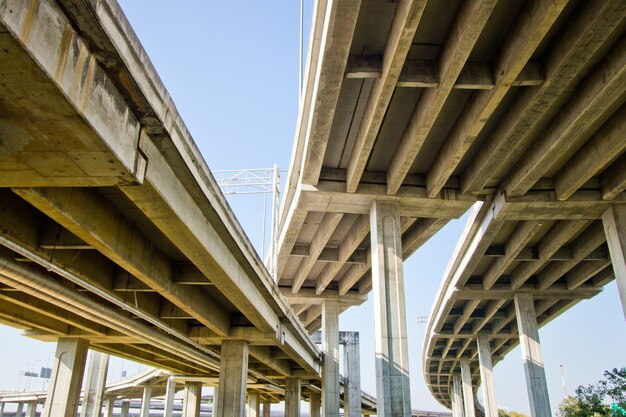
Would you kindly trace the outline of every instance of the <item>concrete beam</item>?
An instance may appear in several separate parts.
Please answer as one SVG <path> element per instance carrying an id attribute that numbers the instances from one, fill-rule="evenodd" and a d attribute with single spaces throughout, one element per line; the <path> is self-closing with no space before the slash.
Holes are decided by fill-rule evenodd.
<path id="1" fill-rule="evenodd" d="M 334 232 L 339 223 L 343 217 L 343 213 L 326 213 L 318 226 L 316 231 L 311 241 L 310 255 L 301 262 L 296 274 L 292 281 L 292 293 L 296 294 L 308 276 L 308 275 L 315 264 L 319 256 Z"/>
<path id="2" fill-rule="evenodd" d="M 416 88 L 436 88 L 440 87 L 439 74 L 439 64 L 436 60 L 414 59 L 409 58 L 406 61 L 401 74 L 398 80 L 397 87 Z M 482 62 L 467 61 L 458 76 L 453 87 L 455 89 L 470 89 L 489 90 L 494 88 L 493 69 L 489 64 Z M 351 55 L 346 66 L 345 78 L 352 79 L 380 79 L 382 63 L 381 57 L 377 55 Z M 541 63 L 534 61 L 527 63 L 512 85 L 517 86 L 538 86 L 545 80 Z"/>
<path id="3" fill-rule="evenodd" d="M 60 338 L 57 345 L 49 386 L 46 402 L 41 417 L 75 417 L 78 409 L 80 398 L 81 385 L 87 357 L 88 346 L 88 342 L 78 339 Z"/>
<path id="4" fill-rule="evenodd" d="M 319 68 L 316 68 L 315 78 L 306 82 L 314 84 L 314 95 L 308 96 L 314 107 L 306 128 L 306 136 L 302 170 L 300 176 L 303 183 L 316 184 L 319 178 L 335 112 L 341 89 L 345 69 L 352 43 L 353 36 L 358 18 L 361 0 L 352 0 L 341 2 L 330 2 L 330 9 L 326 11 L 319 53 L 320 57 L 316 57 Z"/>
<path id="5" fill-rule="evenodd" d="M 580 75 L 582 70 L 591 63 L 595 56 L 594 52 L 601 48 L 613 34 L 622 21 L 623 5 L 619 0 L 612 0 L 601 2 L 585 2 L 571 18 L 568 26 L 553 44 L 543 60 L 546 65 L 546 80 L 538 88 L 524 89 L 515 99 L 510 109 L 487 139 L 481 146 L 481 151 L 469 163 L 461 178 L 461 189 L 463 193 L 479 193 L 497 172 L 509 169 L 522 152 L 522 147 L 531 141 L 543 119 L 537 116 L 554 106 L 572 84 Z"/>
<path id="6" fill-rule="evenodd" d="M 194 177 L 200 190 L 195 190 L 193 195 L 165 159 L 160 151 L 148 137 L 141 144 L 142 151 L 150 160 L 146 173 L 146 180 L 141 187 L 125 187 L 121 190 L 132 201 L 160 228 L 200 271 L 210 277 L 216 289 L 223 293 L 258 330 L 281 335 L 275 344 L 289 354 L 302 367 L 314 373 L 319 371 L 318 351 L 309 341 L 304 328 L 299 325 L 288 304 L 275 296 L 277 289 L 274 281 L 258 258 L 215 184 L 206 181 L 206 172 L 196 172 Z M 292 326 L 283 326 L 286 319 Z M 205 201 L 201 206 L 197 201 Z"/>
<path id="7" fill-rule="evenodd" d="M 433 127 L 438 116 L 453 88 L 472 50 L 498 1 L 471 1 L 464 3 L 457 13 L 450 30 L 455 36 L 448 36 L 438 59 L 439 63 L 439 88 L 426 90 L 421 96 L 410 119 L 390 162 L 387 172 L 387 193 L 392 196 L 399 190 L 413 162 L 426 138 Z M 441 168 L 442 162 L 433 161 L 433 165 L 427 179 L 430 197 L 435 197 L 449 177 L 441 175 L 433 180 L 433 172 Z M 441 181 L 441 186 L 436 189 L 432 181 Z M 444 161 L 450 162 L 448 156 L 444 152 Z"/>
<path id="8" fill-rule="evenodd" d="M 340 262 L 339 247 L 331 247 L 327 246 L 322 250 L 317 259 L 318 262 Z M 360 264 L 364 263 L 367 252 L 365 249 L 356 249 L 347 259 L 344 263 L 355 264 Z M 309 244 L 295 244 L 290 255 L 294 257 L 306 257 L 310 256 L 311 250 Z"/>
<path id="9" fill-rule="evenodd" d="M 1 169 L 0 186 L 109 186 L 141 183 L 146 161 L 137 148 L 140 124 L 121 93 L 117 90 L 87 43 L 75 29 L 56 2 L 44 0 L 35 7 L 26 2 L 15 2 L 11 7 L 0 10 L 0 24 L 10 35 L 3 40 L 3 49 L 10 51 L 12 58 L 7 65 L 19 74 L 12 82 L 7 82 L 3 92 L 8 101 L 20 104 L 20 116 L 39 121 L 29 127 L 29 132 L 16 136 L 14 140 L 28 141 L 31 145 L 28 149 L 21 147 L 18 153 L 2 151 L 2 159 L 11 161 Z M 63 147 L 59 147 L 49 139 L 59 135 L 64 136 Z M 40 85 L 39 94 L 24 94 L 24 89 L 29 92 L 33 85 Z M 13 149 L 10 140 L 3 149 Z"/>
<path id="10" fill-rule="evenodd" d="M 523 294 L 519 294 L 514 297 L 515 308 L 523 362 L 532 417 L 551 417 L 551 410 L 545 372 L 538 331 L 536 314 L 533 299 L 531 295 Z"/>
<path id="11" fill-rule="evenodd" d="M 280 287 L 282 295 L 286 297 L 290 304 L 322 304 L 327 300 L 336 301 L 346 305 L 359 305 L 367 300 L 367 295 L 352 291 L 342 294 L 337 290 L 326 290 L 320 294 L 317 294 L 316 290 L 311 288 L 302 288 L 297 294 L 293 294 L 290 288 Z"/>
<path id="12" fill-rule="evenodd" d="M 626 206 L 618 205 L 620 206 L 614 206 L 609 209 L 603 214 L 602 219 L 607 241 L 609 248 L 613 269 L 617 283 L 620 298 L 625 318 L 626 318 Z"/>
<path id="13" fill-rule="evenodd" d="M 369 214 L 369 209 L 376 202 L 395 202 L 399 204 L 399 212 L 401 216 L 425 218 L 442 218 L 451 219 L 461 217 L 476 200 L 475 197 L 460 194 L 454 190 L 447 190 L 435 198 L 428 198 L 425 187 L 402 186 L 394 196 L 387 195 L 387 187 L 383 184 L 360 184 L 358 193 L 345 193 L 346 184 L 341 182 L 321 181 L 315 186 L 307 185 L 300 185 L 301 191 L 300 208 L 310 211 L 320 211 L 359 214 Z"/>
<path id="14" fill-rule="evenodd" d="M 568 102 L 566 111 L 560 112 L 544 130 L 543 134 L 535 142 L 533 146 L 515 165 L 502 184 L 508 196 L 522 196 L 542 177 L 552 168 L 561 155 L 566 154 L 578 148 L 587 138 L 588 127 L 600 124 L 607 120 L 622 98 L 622 87 L 626 81 L 626 40 L 621 39 L 607 56 L 580 84 Z"/>
<path id="15" fill-rule="evenodd" d="M 103 197 L 89 190 L 81 189 L 20 189 L 15 192 L 101 252 L 110 259 L 181 308 L 188 311 L 196 319 L 219 334 L 226 335 L 230 330 L 230 315 L 215 302 L 207 302 L 207 296 L 186 286 L 173 283 L 173 275 L 171 261 L 134 226 L 125 220 L 123 216 Z M 122 234 L 127 239 L 119 239 Z"/>
<path id="16" fill-rule="evenodd" d="M 348 165 L 346 190 L 351 194 L 356 191 L 377 137 L 389 104 L 398 81 L 416 31 L 426 6 L 427 1 L 419 0 L 398 2 L 388 35 L 382 58 L 383 65 L 380 78 L 375 80 L 367 101 L 362 119 Z"/>

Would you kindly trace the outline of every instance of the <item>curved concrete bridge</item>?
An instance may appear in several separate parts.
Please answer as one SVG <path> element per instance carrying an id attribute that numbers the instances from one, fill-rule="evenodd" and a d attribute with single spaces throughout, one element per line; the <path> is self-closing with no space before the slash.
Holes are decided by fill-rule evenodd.
<path id="1" fill-rule="evenodd" d="M 521 338 L 532 380 L 538 379 L 536 325 L 546 322 L 580 299 L 592 296 L 615 275 L 626 306 L 625 235 L 626 143 L 623 129 L 626 93 L 625 0 L 588 1 L 484 0 L 317 1 L 314 16 L 308 64 L 285 200 L 281 210 L 279 246 L 270 276 L 234 217 L 147 56 L 115 0 L 5 0 L 0 2 L 0 280 L 0 320 L 40 340 L 59 341 L 47 415 L 74 417 L 88 347 L 189 376 L 213 379 L 219 387 L 218 417 L 242 417 L 247 383 L 284 390 L 288 417 L 297 417 L 302 394 L 311 386 L 313 416 L 339 417 L 340 405 L 338 314 L 374 293 L 378 414 L 397 417 L 411 414 L 402 262 L 450 220 L 461 216 L 477 201 L 482 204 L 452 264 L 430 320 L 426 359 L 429 385 L 442 404 L 460 406 L 455 376 L 464 368 L 466 416 L 471 417 L 473 391 L 468 381 L 479 382 L 475 357 L 480 353 L 484 373 Z M 545 398 L 532 403 L 533 417 L 547 415 Z M 309 334 L 321 327 L 322 349 L 318 349 Z M 530 384 L 531 401 L 542 396 L 540 384 Z M 495 417 L 492 395 L 484 412 Z M 480 335 L 480 350 L 472 342 Z"/>

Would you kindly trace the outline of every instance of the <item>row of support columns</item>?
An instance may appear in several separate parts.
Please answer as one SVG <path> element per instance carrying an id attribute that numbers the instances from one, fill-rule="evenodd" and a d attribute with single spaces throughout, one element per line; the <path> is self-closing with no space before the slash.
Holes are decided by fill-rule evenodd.
<path id="1" fill-rule="evenodd" d="M 529 401 L 532 417 L 551 417 L 551 412 L 548 391 L 541 349 L 533 298 L 528 294 L 517 294 L 514 298 L 523 364 L 526 378 Z M 472 384 L 472 370 L 468 359 L 460 359 L 460 374 L 452 375 L 451 397 L 453 417 L 475 417 L 475 412 L 474 390 Z M 498 413 L 493 373 L 493 367 L 489 336 L 485 334 L 478 334 L 477 341 L 478 359 L 485 413 L 485 417 L 497 417 Z"/>
<path id="2" fill-rule="evenodd" d="M 514 296 L 515 309 L 523 364 L 531 413 L 531 417 L 548 417 L 552 415 L 538 330 L 536 311 L 532 295 L 519 293 Z M 625 319 L 626 319 L 626 205 L 613 205 L 602 216 L 602 220 Z M 452 375 L 451 396 L 453 417 L 474 417 L 475 413 L 470 364 L 467 359 L 460 359 L 460 374 Z M 493 376 L 493 368 L 488 334 L 479 334 L 477 338 L 479 369 L 482 385 L 483 399 L 486 417 L 497 417 L 498 413 Z"/>

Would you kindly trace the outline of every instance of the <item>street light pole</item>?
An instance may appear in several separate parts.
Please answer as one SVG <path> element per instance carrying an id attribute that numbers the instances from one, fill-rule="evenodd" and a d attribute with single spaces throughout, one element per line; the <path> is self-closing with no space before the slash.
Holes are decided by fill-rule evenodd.
<path id="1" fill-rule="evenodd" d="M 564 396 L 565 398 L 568 396 L 566 386 L 564 374 L 564 365 L 562 364 L 560 365 L 560 369 L 561 375 L 563 388 L 564 392 Z"/>

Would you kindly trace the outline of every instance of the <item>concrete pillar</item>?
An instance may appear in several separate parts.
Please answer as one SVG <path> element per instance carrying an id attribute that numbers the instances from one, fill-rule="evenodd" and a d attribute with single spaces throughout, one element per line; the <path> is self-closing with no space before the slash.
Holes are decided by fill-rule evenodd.
<path id="1" fill-rule="evenodd" d="M 38 404 L 38 402 L 36 401 L 32 401 L 27 404 L 26 413 L 25 417 L 36 417 L 36 412 Z"/>
<path id="2" fill-rule="evenodd" d="M 406 318 L 400 221 L 398 203 L 375 202 L 370 210 L 373 294 L 375 314 L 375 342 L 378 416 L 383 417 L 411 417 L 410 385 Z"/>
<path id="3" fill-rule="evenodd" d="M 109 360 L 109 355 L 100 352 L 90 351 L 86 377 L 83 392 L 83 405 L 81 408 L 81 417 L 100 417 L 103 403 Z"/>
<path id="4" fill-rule="evenodd" d="M 623 309 L 623 313 L 626 320 L 626 206 L 620 205 L 610 207 L 603 215 L 602 219 L 614 272 Z"/>
<path id="5" fill-rule="evenodd" d="M 104 413 L 104 417 L 112 417 L 114 409 L 115 397 L 106 397 L 104 401 L 104 407 L 105 405 Z"/>
<path id="6" fill-rule="evenodd" d="M 262 412 L 262 416 L 265 417 L 270 417 L 271 415 L 271 402 L 265 401 L 267 402 L 263 402 Z"/>
<path id="7" fill-rule="evenodd" d="M 344 416 L 349 417 L 361 417 L 361 396 L 360 375 L 359 332 L 345 332 L 344 355 Z"/>
<path id="8" fill-rule="evenodd" d="M 461 375 L 463 396 L 464 412 L 464 417 L 475 417 L 474 397 L 472 384 L 471 373 L 469 362 L 467 359 L 461 359 L 460 363 L 461 367 Z"/>
<path id="9" fill-rule="evenodd" d="M 130 404 L 130 400 L 123 400 L 121 406 L 120 417 L 127 417 L 129 416 Z"/>
<path id="10" fill-rule="evenodd" d="M 79 403 L 82 380 L 84 372 L 88 348 L 88 342 L 82 339 L 70 338 L 59 338 L 56 349 L 53 367 L 48 390 L 47 399 L 40 417 L 75 417 Z"/>
<path id="11" fill-rule="evenodd" d="M 23 406 L 24 404 L 20 402 L 20 403 L 17 404 L 17 408 L 16 410 L 15 417 L 23 417 Z"/>
<path id="12" fill-rule="evenodd" d="M 493 375 L 493 368 L 488 334 L 479 334 L 477 337 L 477 345 L 478 351 L 479 367 L 481 378 L 481 382 L 483 397 L 483 402 L 486 417 L 498 417 L 498 411 L 495 392 L 495 387 Z"/>
<path id="13" fill-rule="evenodd" d="M 212 408 L 212 417 L 216 417 L 218 400 L 219 393 L 218 395 L 219 389 L 217 386 L 213 388 Z"/>
<path id="14" fill-rule="evenodd" d="M 217 417 L 244 417 L 245 407 L 246 381 L 247 381 L 249 345 L 246 341 L 238 340 L 226 340 L 222 342 L 219 382 L 217 412 Z"/>
<path id="15" fill-rule="evenodd" d="M 202 382 L 185 382 L 183 405 L 182 417 L 198 417 L 200 413 L 200 409 L 202 390 Z"/>
<path id="16" fill-rule="evenodd" d="M 338 323 L 339 311 L 339 305 L 338 301 L 325 301 L 322 305 L 322 345 L 323 349 L 322 378 L 321 384 L 322 390 L 321 398 L 322 402 L 322 417 L 339 417 L 339 411 L 340 405 L 339 398 L 340 394 L 339 367 L 339 327 Z"/>
<path id="17" fill-rule="evenodd" d="M 536 313 L 532 296 L 529 294 L 516 294 L 514 298 L 517 320 L 517 324 L 523 361 L 531 412 L 531 417 L 551 417 L 551 410 L 545 373 L 537 325 Z"/>
<path id="18" fill-rule="evenodd" d="M 300 409 L 301 387 L 301 378 L 295 377 L 287 377 L 285 381 L 286 382 L 285 395 L 285 417 L 300 417 Z"/>
<path id="19" fill-rule="evenodd" d="M 321 417 L 321 393 L 311 393 L 309 397 L 309 405 L 310 407 L 309 412 L 309 416 L 312 417 Z"/>
<path id="20" fill-rule="evenodd" d="M 4 417 L 4 412 L 5 404 L 4 402 L 0 402 L 0 417 Z"/>
<path id="21" fill-rule="evenodd" d="M 452 406 L 452 417 L 464 417 L 462 389 L 461 376 L 455 373 L 452 378 L 452 390 L 451 394 Z"/>
<path id="22" fill-rule="evenodd" d="M 144 386 L 142 399 L 139 417 L 149 417 L 150 404 L 152 395 L 152 387 L 149 385 L 145 385 L 147 386 Z"/>
<path id="23" fill-rule="evenodd" d="M 260 417 L 260 412 L 259 407 L 260 405 L 258 401 L 258 393 L 254 392 L 250 392 L 247 396 L 246 409 L 246 417 Z"/>
<path id="24" fill-rule="evenodd" d="M 176 391 L 176 381 L 171 377 L 169 377 L 166 386 L 166 392 L 164 404 L 164 408 L 163 417 L 173 417 L 173 412 L 174 398 Z"/>

